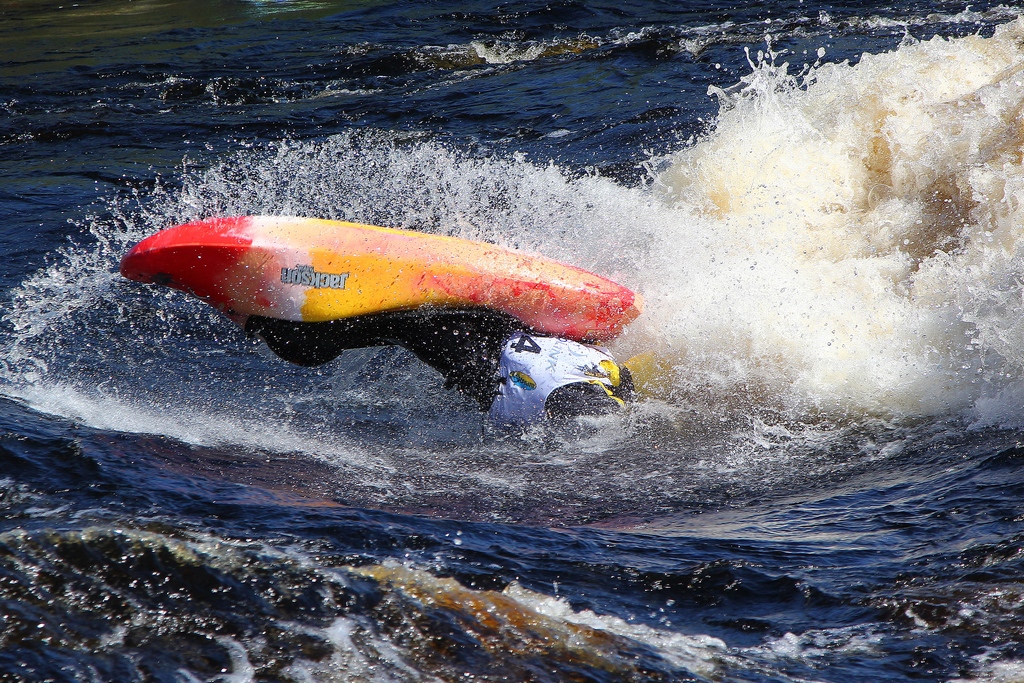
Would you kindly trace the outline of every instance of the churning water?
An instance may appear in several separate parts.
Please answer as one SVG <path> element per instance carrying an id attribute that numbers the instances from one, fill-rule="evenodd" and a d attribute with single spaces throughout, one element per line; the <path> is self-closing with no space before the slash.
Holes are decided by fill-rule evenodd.
<path id="1" fill-rule="evenodd" d="M 1024 418 L 1024 24 L 1015 6 L 944 3 L 735 5 L 638 3 L 412 6 L 374 2 L 97 2 L 59 7 L 38 1 L 0 10 L 0 201 L 5 305 L 0 350 L 0 680 L 418 681 L 441 680 L 1019 681 L 1024 675 L 1021 436 Z M 643 293 L 647 311 L 610 347 L 621 358 L 648 353 L 644 398 L 623 415 L 510 434 L 493 431 L 469 400 L 441 388 L 438 375 L 398 349 L 356 350 L 319 369 L 290 367 L 195 299 L 122 280 L 116 264 L 133 243 L 166 226 L 206 216 L 263 213 L 335 218 L 480 239 L 571 262 Z"/>

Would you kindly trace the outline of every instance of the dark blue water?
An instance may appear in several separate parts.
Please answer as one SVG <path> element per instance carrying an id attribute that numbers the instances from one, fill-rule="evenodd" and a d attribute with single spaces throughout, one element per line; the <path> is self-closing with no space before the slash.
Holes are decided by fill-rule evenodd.
<path id="1" fill-rule="evenodd" d="M 207 0 L 203 2 L 31 1 L 0 7 L 0 281 L 5 306 L 0 341 L 0 681 L 1015 681 L 1024 676 L 1024 473 L 1023 236 L 1017 206 L 1024 206 L 1017 8 L 993 3 L 592 3 L 419 3 Z M 440 388 L 439 376 L 396 349 L 355 351 L 320 369 L 289 367 L 196 300 L 121 280 L 117 260 L 138 239 L 185 219 L 253 212 L 338 218 L 485 239 L 562 259 L 622 281 L 646 295 L 648 310 L 612 349 L 623 357 L 652 349 L 658 358 L 645 398 L 625 416 L 497 434 L 464 398 Z"/>

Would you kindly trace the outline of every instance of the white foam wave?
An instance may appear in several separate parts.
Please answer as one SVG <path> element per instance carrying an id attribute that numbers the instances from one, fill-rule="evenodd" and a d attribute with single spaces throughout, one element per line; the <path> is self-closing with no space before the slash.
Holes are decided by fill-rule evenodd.
<path id="1" fill-rule="evenodd" d="M 440 683 L 440 679 L 416 669 L 407 662 L 408 655 L 404 653 L 392 642 L 374 633 L 371 629 L 359 624 L 354 619 L 339 617 L 328 626 L 321 629 L 295 624 L 285 624 L 289 629 L 304 635 L 308 634 L 321 637 L 332 646 L 330 657 L 320 661 L 298 658 L 284 670 L 295 680 L 329 683 L 337 682 L 364 681 L 376 683 L 423 682 Z"/>
<path id="2" fill-rule="evenodd" d="M 393 467 L 336 436 L 299 433 L 283 424 L 242 418 L 232 414 L 223 415 L 211 410 L 190 410 L 186 408 L 167 410 L 155 405 L 148 407 L 93 391 L 89 392 L 69 386 L 42 383 L 8 389 L 7 395 L 20 401 L 37 411 L 70 419 L 98 429 L 165 436 L 198 446 L 235 446 L 279 453 L 318 453 L 331 462 L 373 470 L 392 471 Z"/>
<path id="3" fill-rule="evenodd" d="M 514 582 L 505 587 L 504 593 L 531 610 L 546 617 L 567 623 L 586 626 L 597 630 L 609 632 L 653 647 L 672 664 L 698 675 L 714 678 L 719 672 L 721 661 L 726 658 L 728 648 L 722 640 L 706 635 L 691 635 L 654 628 L 638 623 L 632 623 L 616 616 L 599 614 L 589 610 L 574 611 L 566 600 L 531 591 Z"/>
<path id="4" fill-rule="evenodd" d="M 877 624 L 831 629 L 813 629 L 800 634 L 787 633 L 780 637 L 767 639 L 760 645 L 742 648 L 730 648 L 724 641 L 709 635 L 680 633 L 671 630 L 672 623 L 662 607 L 652 604 L 647 607 L 645 617 L 652 620 L 660 615 L 660 628 L 589 610 L 576 611 L 563 599 L 530 591 L 513 582 L 503 592 L 537 614 L 566 623 L 585 626 L 618 635 L 651 647 L 672 664 L 698 676 L 716 680 L 729 670 L 746 671 L 769 662 L 776 665 L 782 659 L 816 666 L 857 657 L 877 656 L 886 637 Z"/>
<path id="5" fill-rule="evenodd" d="M 857 626 L 828 629 L 812 629 L 799 634 L 788 632 L 777 638 L 769 638 L 761 645 L 743 650 L 744 654 L 764 660 L 789 660 L 807 662 L 813 662 L 818 665 L 836 660 L 861 656 L 866 657 L 878 656 L 885 650 L 882 646 L 886 636 L 878 625 L 867 624 Z"/>
<path id="6" fill-rule="evenodd" d="M 659 180 L 664 198 L 678 214 L 658 231 L 665 246 L 646 286 L 665 352 L 675 355 L 676 386 L 721 395 L 742 394 L 804 414 L 821 410 L 828 414 L 934 415 L 973 409 L 975 402 L 1018 383 L 1024 364 L 1019 342 L 1024 311 L 1021 282 L 1024 188 L 1017 121 L 1022 112 L 1024 55 L 1019 46 L 1024 24 L 1019 21 L 999 28 L 994 37 L 908 41 L 893 53 L 865 55 L 858 65 L 824 64 L 799 77 L 788 74 L 788 65 L 763 60 L 733 92 L 717 92 L 724 104 L 713 133 L 675 156 Z"/>
<path id="7" fill-rule="evenodd" d="M 1019 683 L 1024 680 L 1024 661 L 1017 659 L 999 659 L 997 653 L 993 651 L 984 653 L 972 658 L 975 663 L 975 670 L 970 674 L 949 679 L 948 683 Z"/>

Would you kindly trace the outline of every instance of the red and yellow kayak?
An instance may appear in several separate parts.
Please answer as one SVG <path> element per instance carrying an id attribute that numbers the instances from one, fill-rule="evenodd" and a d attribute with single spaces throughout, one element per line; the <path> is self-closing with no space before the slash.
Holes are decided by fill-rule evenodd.
<path id="1" fill-rule="evenodd" d="M 129 279 L 173 287 L 199 297 L 241 324 L 251 314 L 298 322 L 316 322 L 429 306 L 457 308 L 485 307 L 506 312 L 536 331 L 580 341 L 610 340 L 643 311 L 642 297 L 625 287 L 587 271 L 546 258 L 465 239 L 346 222 L 298 217 L 244 216 L 207 219 L 162 230 L 139 243 L 121 260 L 120 272 Z"/>

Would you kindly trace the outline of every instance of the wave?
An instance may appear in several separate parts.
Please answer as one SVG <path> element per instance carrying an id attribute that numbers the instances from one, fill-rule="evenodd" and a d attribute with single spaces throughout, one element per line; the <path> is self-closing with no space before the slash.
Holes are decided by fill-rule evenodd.
<path id="1" fill-rule="evenodd" d="M 672 156 L 650 160 L 651 184 L 629 188 L 609 179 L 479 148 L 464 150 L 418 133 L 360 131 L 313 141 L 283 141 L 204 163 L 188 160 L 180 178 L 106 202 L 83 225 L 89 240 L 67 248 L 10 294 L 4 376 L 10 395 L 60 407 L 73 392 L 76 415 L 103 413 L 100 383 L 122 403 L 163 405 L 176 400 L 211 417 L 267 415 L 331 426 L 339 403 L 374 410 L 384 424 L 398 418 L 409 435 L 428 433 L 431 416 L 451 414 L 450 397 L 432 390 L 436 378 L 396 365 L 390 387 L 371 380 L 347 385 L 358 365 L 314 375 L 267 358 L 217 314 L 177 293 L 140 288 L 117 277 L 117 261 L 132 243 L 165 226 L 205 216 L 253 213 L 294 214 L 381 224 L 482 239 L 568 261 L 637 288 L 648 300 L 648 312 L 612 345 L 621 358 L 653 349 L 657 371 L 643 419 L 685 430 L 722 418 L 728 434 L 744 416 L 809 422 L 911 420 L 932 416 L 964 417 L 978 425 L 1017 424 L 1024 383 L 1021 204 L 1023 188 L 1020 128 L 1024 24 L 1019 20 L 998 28 L 993 36 L 906 42 L 893 52 L 864 56 L 857 65 L 821 63 L 794 74 L 773 51 L 751 60 L 751 73 L 730 90 L 714 90 L 722 105 L 712 131 Z M 185 440 L 209 438 L 175 427 Z M 93 409 L 80 405 L 88 394 L 97 394 Z M 740 430 L 757 442 L 763 429 Z"/>
<path id="2" fill-rule="evenodd" d="M 968 412 L 984 422 L 986 401 L 1018 388 L 1024 363 L 1019 344 L 1022 316 L 1021 141 L 1018 119 L 1024 107 L 1021 39 L 1024 21 L 1001 26 L 992 38 L 908 40 L 894 52 L 864 56 L 858 64 L 822 64 L 794 75 L 770 53 L 752 62 L 752 73 L 730 91 L 713 90 L 723 104 L 712 133 L 666 160 L 667 168 L 657 178 L 657 193 L 682 216 L 660 230 L 664 245 L 647 292 L 663 350 L 674 357 L 671 385 L 678 391 L 742 394 L 779 405 L 794 414 L 917 416 Z"/>

